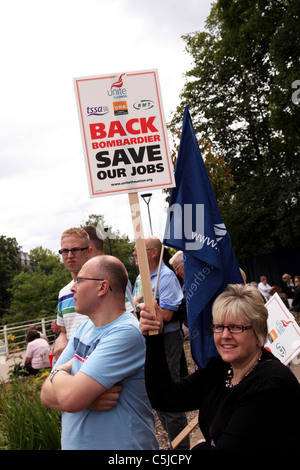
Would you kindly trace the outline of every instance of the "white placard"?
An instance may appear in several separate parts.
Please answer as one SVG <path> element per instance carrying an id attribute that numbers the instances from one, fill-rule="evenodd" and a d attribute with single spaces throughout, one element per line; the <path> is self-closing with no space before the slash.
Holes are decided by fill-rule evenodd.
<path id="1" fill-rule="evenodd" d="M 293 315 L 289 311 L 280 298 L 280 297 L 276 292 L 266 304 L 269 313 L 268 324 L 268 339 L 265 346 L 268 349 L 283 363 L 287 365 L 300 351 L 300 329 Z"/>
<path id="2" fill-rule="evenodd" d="M 175 186 L 174 179 L 174 173 L 170 155 L 159 82 L 157 70 L 144 70 L 146 71 L 116 73 L 89 77 L 74 78 L 74 84 L 82 136 L 89 187 L 91 197 L 142 191 L 146 189 L 161 189 Z"/>

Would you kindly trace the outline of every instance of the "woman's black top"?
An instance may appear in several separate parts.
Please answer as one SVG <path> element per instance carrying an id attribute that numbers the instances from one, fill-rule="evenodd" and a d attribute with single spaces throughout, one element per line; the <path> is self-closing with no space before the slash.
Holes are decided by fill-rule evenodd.
<path id="1" fill-rule="evenodd" d="M 145 372 L 147 391 L 152 405 L 155 410 L 166 411 L 189 411 L 199 409 L 199 426 L 207 442 L 198 445 L 193 449 L 202 450 L 261 449 L 269 449 L 292 448 L 300 443 L 300 384 L 289 368 L 281 363 L 272 353 L 264 349 L 260 361 L 253 371 L 238 384 L 231 388 L 227 388 L 225 384 L 230 364 L 226 363 L 218 356 L 210 360 L 207 366 L 182 379 L 177 382 L 173 382 L 169 373 L 164 351 L 163 334 L 146 336 L 147 347 Z"/>

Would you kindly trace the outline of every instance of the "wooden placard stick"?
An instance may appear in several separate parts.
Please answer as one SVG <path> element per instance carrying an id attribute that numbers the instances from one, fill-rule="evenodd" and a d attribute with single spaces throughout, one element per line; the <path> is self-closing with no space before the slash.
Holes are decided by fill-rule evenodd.
<path id="1" fill-rule="evenodd" d="M 177 447 L 185 438 L 196 426 L 198 423 L 198 413 L 188 424 L 176 437 L 171 443 L 173 449 L 177 448 Z"/>
<path id="2" fill-rule="evenodd" d="M 134 231 L 136 251 L 137 250 L 139 268 L 143 292 L 144 302 L 149 308 L 151 313 L 156 319 L 156 315 L 154 305 L 154 301 L 151 282 L 150 273 L 147 254 L 144 235 L 141 215 L 139 201 L 138 197 L 138 193 L 128 193 Z M 158 331 L 150 331 L 149 334 L 158 334 Z"/>

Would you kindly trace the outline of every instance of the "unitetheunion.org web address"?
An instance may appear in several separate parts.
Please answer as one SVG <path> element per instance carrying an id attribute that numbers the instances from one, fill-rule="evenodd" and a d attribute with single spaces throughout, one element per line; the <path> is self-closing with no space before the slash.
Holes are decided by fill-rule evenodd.
<path id="1" fill-rule="evenodd" d="M 150 179 L 143 179 L 137 180 L 125 181 L 121 182 L 111 183 L 111 186 L 128 185 L 136 184 L 138 183 L 153 182 L 153 178 L 148 178 Z"/>

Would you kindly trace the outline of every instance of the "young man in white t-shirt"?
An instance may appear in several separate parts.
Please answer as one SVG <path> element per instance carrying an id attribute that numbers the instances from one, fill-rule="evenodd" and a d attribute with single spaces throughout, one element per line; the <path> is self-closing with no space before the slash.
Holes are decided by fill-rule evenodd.
<path id="1" fill-rule="evenodd" d="M 59 252 L 66 267 L 69 271 L 72 277 L 71 282 L 60 290 L 58 300 L 57 325 L 61 327 L 61 332 L 55 343 L 54 354 L 56 360 L 58 358 L 66 346 L 71 335 L 82 321 L 86 319 L 86 318 L 76 313 L 74 304 L 73 295 L 71 288 L 81 268 L 88 259 L 92 251 L 89 234 L 82 228 L 72 228 L 63 232 L 61 239 L 61 248 Z"/>

